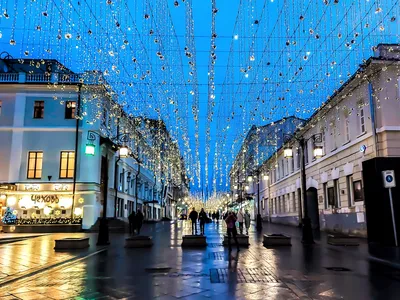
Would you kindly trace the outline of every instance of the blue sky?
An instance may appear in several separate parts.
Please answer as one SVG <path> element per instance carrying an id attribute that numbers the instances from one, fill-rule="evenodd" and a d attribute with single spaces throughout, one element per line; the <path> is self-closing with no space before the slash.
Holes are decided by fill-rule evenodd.
<path id="1" fill-rule="evenodd" d="M 193 192 L 228 191 L 226 175 L 246 133 L 252 124 L 263 125 L 289 115 L 307 118 L 352 74 L 363 60 L 373 55 L 372 47 L 380 43 L 399 42 L 399 26 L 400 4 L 396 0 L 368 1 L 346 1 L 216 0 L 218 11 L 215 15 L 215 50 L 214 81 L 209 78 L 212 17 L 212 1 L 190 1 L 156 0 L 129 1 L 125 0 L 38 0 L 34 2 L 26 0 L 1 0 L 0 37 L 1 48 L 17 58 L 54 58 L 77 72 L 96 69 L 105 72 L 108 81 L 118 93 L 118 100 L 130 113 L 163 119 L 178 142 L 187 164 Z M 191 6 L 194 25 L 194 35 L 191 39 L 187 17 Z M 196 46 L 188 50 L 193 54 L 196 50 L 196 60 L 186 58 L 185 46 L 189 43 Z M 193 105 L 195 105 L 198 98 L 198 123 L 194 121 Z M 197 89 L 194 82 L 193 70 L 197 71 Z M 196 143 L 196 124 L 198 124 L 198 143 Z M 195 67 L 190 68 L 189 61 L 195 62 Z M 215 91 L 209 88 L 215 84 Z"/>

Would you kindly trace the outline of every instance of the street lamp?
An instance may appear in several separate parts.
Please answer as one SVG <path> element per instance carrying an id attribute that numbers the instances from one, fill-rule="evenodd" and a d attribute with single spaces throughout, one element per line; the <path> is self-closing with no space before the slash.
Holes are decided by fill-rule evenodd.
<path id="1" fill-rule="evenodd" d="M 268 173 L 263 175 L 263 180 L 267 181 L 268 179 L 269 181 L 269 177 Z"/>
<path id="2" fill-rule="evenodd" d="M 119 150 L 119 156 L 122 158 L 127 158 L 129 155 L 129 150 L 126 146 L 122 146 Z"/>
<path id="3" fill-rule="evenodd" d="M 305 146 L 308 140 L 312 139 L 314 143 L 322 143 L 322 133 L 318 133 L 313 135 L 307 139 L 301 136 L 286 134 L 284 136 L 285 143 L 291 139 L 295 139 L 299 144 L 301 151 L 301 176 L 302 196 L 304 204 L 304 217 L 302 222 L 303 224 L 303 231 L 302 242 L 305 244 L 314 244 L 311 222 L 308 213 L 308 208 L 306 186 L 305 158 Z M 287 158 L 293 158 L 293 150 L 290 151 L 291 148 L 288 147 L 284 149 L 284 156 Z M 322 147 L 318 146 L 318 150 L 314 151 L 314 157 L 318 158 L 315 154 L 322 154 Z M 299 214 L 302 210 L 301 199 L 299 199 Z"/>
<path id="4" fill-rule="evenodd" d="M 314 146 L 313 154 L 314 158 L 321 158 L 323 155 L 323 147 L 321 146 Z"/>

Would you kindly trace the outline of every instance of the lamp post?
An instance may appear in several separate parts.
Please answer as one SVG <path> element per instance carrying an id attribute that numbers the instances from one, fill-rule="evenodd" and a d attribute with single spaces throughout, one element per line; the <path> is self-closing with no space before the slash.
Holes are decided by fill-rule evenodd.
<path id="1" fill-rule="evenodd" d="M 302 221 L 303 226 L 302 237 L 302 242 L 305 244 L 314 244 L 311 222 L 308 212 L 308 208 L 306 186 L 305 158 L 305 146 L 308 140 L 312 139 L 314 143 L 322 143 L 322 133 L 318 133 L 313 135 L 307 139 L 301 136 L 291 135 L 284 135 L 285 142 L 291 139 L 295 139 L 299 144 L 301 152 L 301 179 L 302 195 L 304 207 L 304 217 Z M 284 158 L 293 158 L 293 150 L 288 147 L 284 149 Z M 319 146 L 314 148 L 314 157 L 318 158 L 322 156 L 322 147 Z M 299 200 L 299 206 L 300 212 L 302 209 L 300 199 Z"/>
<path id="2" fill-rule="evenodd" d="M 256 218 L 256 228 L 258 232 L 261 232 L 262 230 L 262 219 L 260 211 L 260 179 L 259 177 L 260 173 L 259 169 L 256 169 L 255 171 L 256 181 L 254 181 L 252 176 L 251 175 L 248 177 L 248 181 L 250 182 L 257 183 L 257 204 L 258 212 Z"/>

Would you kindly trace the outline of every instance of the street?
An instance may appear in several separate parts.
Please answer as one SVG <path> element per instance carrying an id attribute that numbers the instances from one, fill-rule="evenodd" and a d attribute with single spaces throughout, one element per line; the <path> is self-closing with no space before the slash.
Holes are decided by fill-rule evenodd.
<path id="1" fill-rule="evenodd" d="M 293 234 L 291 247 L 266 248 L 262 246 L 261 235 L 256 233 L 252 226 L 250 234 L 250 247 L 241 249 L 238 254 L 235 249 L 231 254 L 221 244 L 221 238 L 226 229 L 224 225 L 214 223 L 206 224 L 207 248 L 201 249 L 182 249 L 180 245 L 182 241 L 182 235 L 191 232 L 190 224 L 186 221 L 175 221 L 144 225 L 144 233 L 153 236 L 154 246 L 150 249 L 124 249 L 124 239 L 128 235 L 112 234 L 110 238 L 111 245 L 107 247 L 95 247 L 97 234 L 56 234 L 29 238 L 23 241 L 5 244 L 0 247 L 0 253 L 2 257 L 2 274 L 0 284 L 0 299 L 201 299 L 396 299 L 400 291 L 399 271 L 366 259 L 361 246 L 347 249 L 331 247 L 319 242 L 312 246 L 303 246 L 293 228 L 285 226 L 264 224 L 264 232 L 272 232 L 290 230 Z M 91 246 L 88 250 L 58 253 L 53 250 L 54 238 L 85 235 L 90 237 Z"/>

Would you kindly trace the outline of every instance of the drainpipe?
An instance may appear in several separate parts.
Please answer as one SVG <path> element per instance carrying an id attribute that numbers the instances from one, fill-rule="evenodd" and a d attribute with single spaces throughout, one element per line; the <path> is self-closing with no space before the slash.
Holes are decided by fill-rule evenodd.
<path id="1" fill-rule="evenodd" d="M 78 158 L 79 128 L 79 120 L 81 108 L 81 84 L 78 84 L 78 100 L 76 110 L 76 118 L 75 139 L 75 150 L 74 155 L 75 153 L 74 165 L 73 186 L 72 206 L 71 207 L 71 224 L 74 216 L 74 208 L 76 189 L 77 166 Z"/>
<path id="2" fill-rule="evenodd" d="M 371 120 L 373 134 L 374 140 L 374 148 L 375 156 L 378 157 L 379 157 L 378 141 L 378 136 L 376 132 L 375 107 L 375 103 L 373 95 L 373 87 L 372 82 L 368 80 L 369 103 L 370 108 Z"/>

